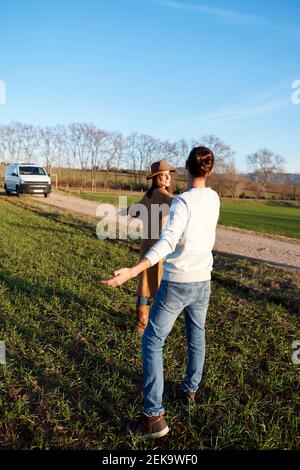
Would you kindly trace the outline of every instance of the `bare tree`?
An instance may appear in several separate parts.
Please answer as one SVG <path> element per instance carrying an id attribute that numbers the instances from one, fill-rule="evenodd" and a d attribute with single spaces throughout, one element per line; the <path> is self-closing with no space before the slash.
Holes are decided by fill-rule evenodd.
<path id="1" fill-rule="evenodd" d="M 241 189 L 243 185 L 244 178 L 243 177 L 240 173 L 238 173 L 234 166 L 230 169 L 229 169 L 225 176 L 224 181 L 225 191 L 231 195 L 231 197 L 235 198 L 239 196 Z"/>
<path id="2" fill-rule="evenodd" d="M 225 174 L 230 171 L 231 171 L 235 164 L 234 159 L 235 153 L 232 149 L 230 145 L 227 144 L 216 136 L 214 135 L 205 135 L 200 139 L 201 145 L 207 146 L 213 152 L 215 157 L 214 170 L 215 174 Z"/>
<path id="3" fill-rule="evenodd" d="M 0 125 L 0 160 L 1 164 L 7 163 L 6 162 L 6 158 L 7 150 L 4 133 L 4 127 Z"/>
<path id="4" fill-rule="evenodd" d="M 186 139 L 182 138 L 176 142 L 177 156 L 176 162 L 175 165 L 177 167 L 181 167 L 185 168 L 185 163 L 188 157 L 190 150 L 190 146 L 189 142 Z"/>
<path id="5" fill-rule="evenodd" d="M 107 131 L 98 128 L 92 125 L 89 129 L 89 136 L 91 141 L 90 144 L 90 164 L 91 170 L 93 175 L 96 170 L 97 170 L 103 165 L 104 157 L 107 146 L 109 135 Z"/>
<path id="6" fill-rule="evenodd" d="M 84 171 L 87 167 L 88 160 L 87 159 L 87 144 L 86 139 L 87 131 L 85 123 L 73 123 L 68 126 L 68 143 L 70 147 L 73 159 L 73 181 L 75 181 L 75 175 L 76 167 L 79 165 L 81 169 L 81 185 L 83 182 L 83 175 Z"/>
<path id="7" fill-rule="evenodd" d="M 178 156 L 178 150 L 176 144 L 176 142 L 172 142 L 168 140 L 157 140 L 156 143 L 156 156 L 155 160 L 158 160 L 158 158 L 165 161 L 174 166 L 177 166 Z"/>
<path id="8" fill-rule="evenodd" d="M 108 133 L 107 143 L 106 148 L 104 152 L 104 162 L 106 173 L 106 179 L 105 184 L 108 185 L 108 175 L 110 171 L 114 168 L 118 170 L 120 166 L 120 163 L 123 157 L 123 151 L 125 146 L 125 142 L 123 137 L 121 133 L 113 132 Z M 117 184 L 117 170 L 115 172 L 115 184 Z"/>
<path id="9" fill-rule="evenodd" d="M 112 132 L 107 134 L 106 147 L 104 151 L 104 166 L 106 171 L 108 172 L 114 167 L 119 168 L 121 160 L 123 156 L 123 152 L 125 145 L 124 139 L 122 134 L 116 132 Z"/>
<path id="10" fill-rule="evenodd" d="M 63 158 L 67 156 L 68 149 L 67 146 L 67 131 L 65 126 L 63 125 L 57 124 L 54 128 L 55 148 L 56 160 L 58 168 L 59 176 L 60 180 L 61 178 L 62 162 Z"/>
<path id="11" fill-rule="evenodd" d="M 52 172 L 51 171 L 52 163 L 55 153 L 56 138 L 54 130 L 52 126 L 47 126 L 47 127 L 39 129 L 39 148 L 42 159 L 45 163 L 46 168 L 48 173 Z"/>
<path id="12" fill-rule="evenodd" d="M 141 172 L 150 166 L 152 162 L 158 159 L 157 154 L 158 147 L 157 144 L 157 139 L 151 136 L 143 134 L 132 133 L 127 137 L 126 142 L 126 151 L 127 159 L 131 162 L 134 173 L 139 172 L 139 184 L 141 181 Z M 137 179 L 135 175 L 135 182 L 137 185 Z"/>
<path id="13" fill-rule="evenodd" d="M 284 172 L 283 171 L 285 160 L 283 157 L 278 154 L 276 154 L 271 150 L 267 148 L 262 148 L 256 152 L 247 156 L 246 158 L 249 169 L 254 173 L 255 181 L 255 187 L 257 196 L 261 196 L 265 188 L 265 186 L 270 180 L 272 176 L 276 173 Z"/>
<path id="14" fill-rule="evenodd" d="M 297 200 L 298 199 L 299 201 L 300 195 L 300 185 L 295 183 L 292 186 L 292 195 L 291 199 L 293 200 Z"/>
<path id="15" fill-rule="evenodd" d="M 138 134 L 135 132 L 127 136 L 125 142 L 125 153 L 126 157 L 127 165 L 133 169 L 134 173 L 134 180 L 136 186 L 137 184 L 137 174 L 138 164 L 139 158 L 137 149 L 138 145 Z"/>
<path id="16" fill-rule="evenodd" d="M 157 160 L 157 142 L 155 138 L 151 136 L 143 134 L 139 134 L 139 139 L 138 151 L 139 159 L 139 172 L 141 173 L 143 170 L 148 169 L 153 161 Z"/>
<path id="17" fill-rule="evenodd" d="M 62 125 L 58 125 L 54 126 L 47 126 L 44 128 L 40 128 L 38 132 L 39 144 L 39 151 L 42 162 L 44 162 L 48 172 L 51 173 L 52 166 L 57 165 L 59 170 L 59 176 L 61 179 L 61 175 L 62 157 L 64 153 L 65 155 L 67 150 L 66 145 L 66 127 Z"/>
<path id="18" fill-rule="evenodd" d="M 0 162 L 1 164 L 5 163 L 5 156 L 6 150 L 5 146 L 1 141 L 0 143 Z M 0 132 L 1 134 L 1 130 Z"/>
<path id="19" fill-rule="evenodd" d="M 23 157 L 24 161 L 29 162 L 33 162 L 37 154 L 38 142 L 38 129 L 34 126 L 30 124 L 21 124 L 20 129 L 20 137 L 22 141 L 22 149 Z"/>
<path id="20" fill-rule="evenodd" d="M 13 122 L 10 124 L 2 127 L 2 141 L 5 147 L 8 159 L 12 162 L 19 162 L 22 155 L 23 148 L 22 129 L 22 123 L 17 122 Z"/>
<path id="21" fill-rule="evenodd" d="M 257 180 L 261 182 L 264 186 L 268 182 L 275 173 L 283 172 L 284 164 L 286 163 L 284 158 L 278 154 L 276 154 L 272 151 L 267 148 L 263 148 L 254 153 L 247 156 L 247 163 L 249 168 L 254 174 Z"/>

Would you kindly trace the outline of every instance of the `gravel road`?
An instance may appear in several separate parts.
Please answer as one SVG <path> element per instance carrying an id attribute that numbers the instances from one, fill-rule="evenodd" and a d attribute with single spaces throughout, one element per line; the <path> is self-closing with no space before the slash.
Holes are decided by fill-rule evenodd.
<path id="1" fill-rule="evenodd" d="M 214 250 L 218 252 L 227 253 L 255 260 L 263 261 L 274 266 L 291 269 L 300 269 L 300 241 L 287 238 L 259 234 L 239 229 L 221 226 L 218 226 L 215 246 Z M 68 210 L 75 213 L 96 217 L 96 209 L 99 204 L 98 202 L 90 201 L 57 192 L 53 192 L 47 199 L 42 198 L 39 200 L 48 205 Z"/>

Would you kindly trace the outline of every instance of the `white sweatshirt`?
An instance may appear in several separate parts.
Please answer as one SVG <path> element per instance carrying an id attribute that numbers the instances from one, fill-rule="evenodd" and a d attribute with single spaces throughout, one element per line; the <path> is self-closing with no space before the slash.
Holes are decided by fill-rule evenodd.
<path id="1" fill-rule="evenodd" d="M 165 280 L 177 282 L 198 282 L 210 279 L 213 262 L 212 250 L 214 245 L 217 221 L 219 216 L 220 202 L 218 194 L 210 188 L 193 188 L 183 193 L 175 198 L 172 203 L 168 220 L 161 234 L 160 238 L 145 255 L 152 265 L 166 257 L 163 267 L 164 271 L 163 278 Z"/>

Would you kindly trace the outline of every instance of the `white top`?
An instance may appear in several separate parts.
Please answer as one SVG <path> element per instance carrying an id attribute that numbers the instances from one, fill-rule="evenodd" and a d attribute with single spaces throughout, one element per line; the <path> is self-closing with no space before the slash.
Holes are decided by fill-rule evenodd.
<path id="1" fill-rule="evenodd" d="M 218 194 L 210 188 L 205 187 L 203 188 L 193 188 L 181 194 L 174 199 L 171 206 L 169 217 L 159 239 L 145 255 L 152 265 L 166 257 L 163 267 L 164 271 L 163 278 L 165 280 L 177 282 L 198 282 L 210 279 L 213 262 L 212 250 L 214 245 L 217 221 L 219 216 L 220 202 Z"/>

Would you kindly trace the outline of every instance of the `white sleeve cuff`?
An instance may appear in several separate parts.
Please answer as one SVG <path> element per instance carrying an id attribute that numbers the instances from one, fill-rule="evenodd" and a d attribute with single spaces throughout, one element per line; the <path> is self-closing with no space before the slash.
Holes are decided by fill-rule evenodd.
<path id="1" fill-rule="evenodd" d="M 173 251 L 170 245 L 167 240 L 161 239 L 160 239 L 152 246 L 146 254 L 145 256 L 150 262 L 152 267 L 154 265 L 164 258 Z"/>
<path id="2" fill-rule="evenodd" d="M 151 266 L 152 266 L 158 263 L 160 260 L 161 259 L 159 255 L 155 250 L 151 249 L 146 253 L 145 258 L 147 258 L 150 262 Z"/>

